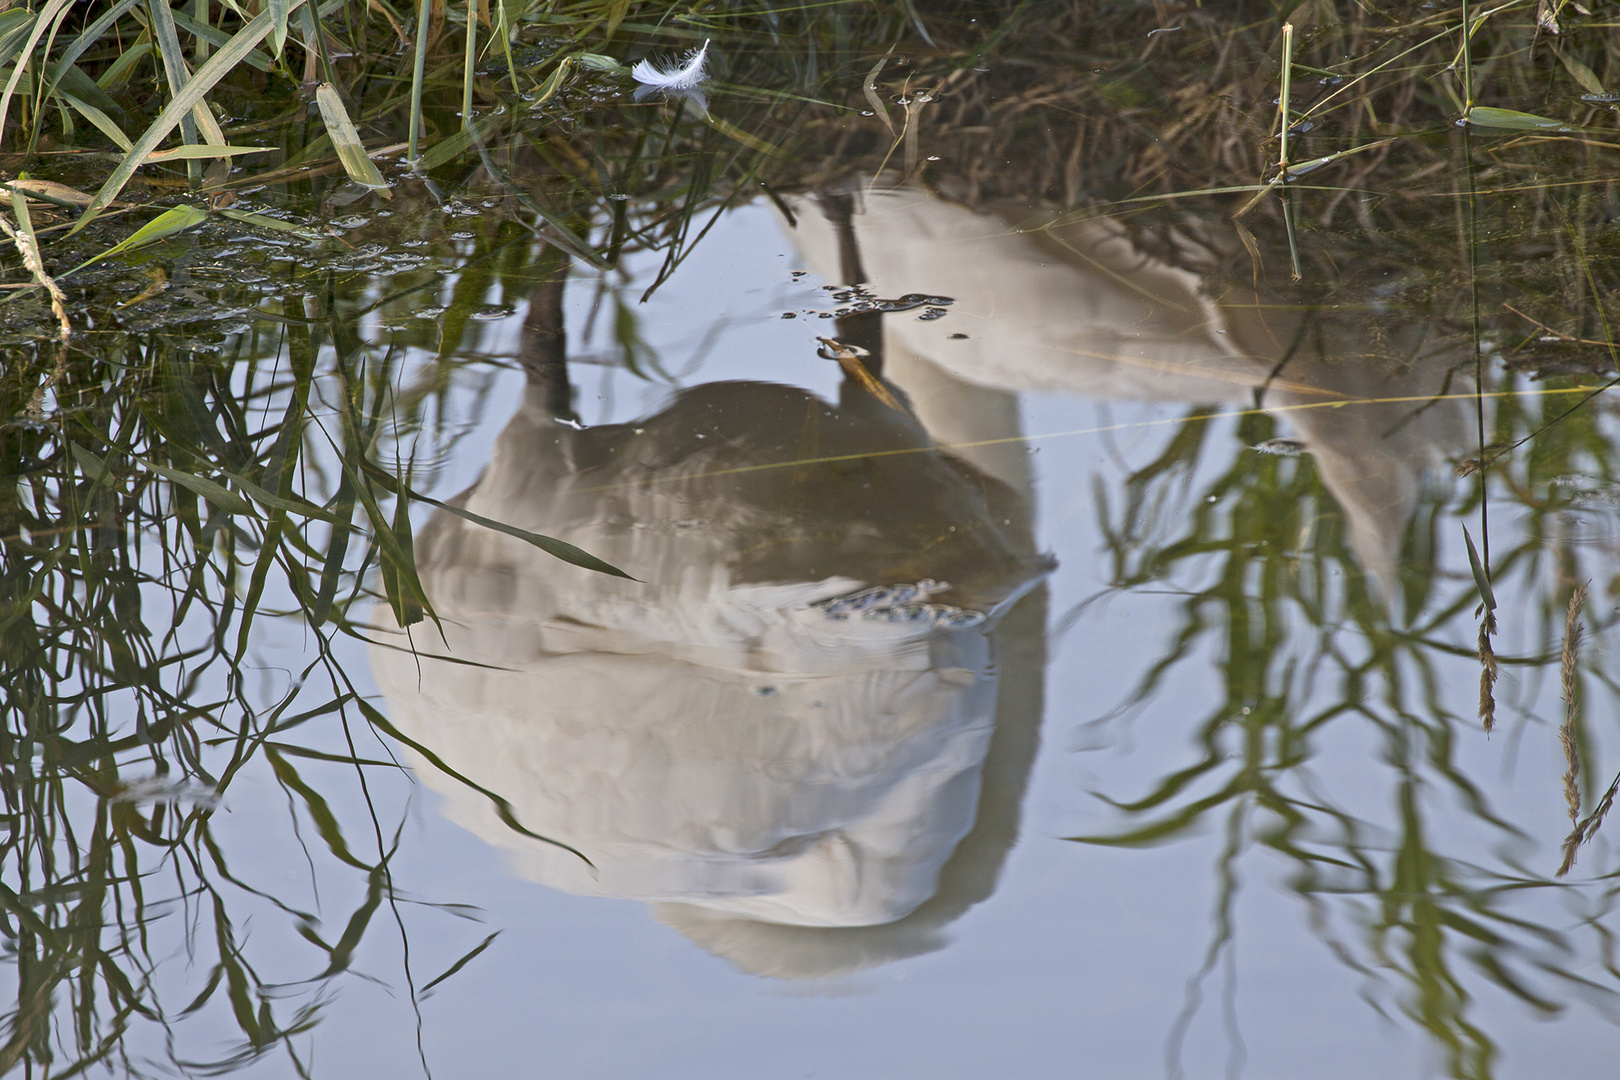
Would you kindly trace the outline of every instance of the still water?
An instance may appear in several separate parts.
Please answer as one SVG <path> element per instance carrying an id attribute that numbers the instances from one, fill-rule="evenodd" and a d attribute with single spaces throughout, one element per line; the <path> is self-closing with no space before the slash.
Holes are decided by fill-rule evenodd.
<path id="1" fill-rule="evenodd" d="M 534 205 L 512 195 L 486 151 L 453 191 L 402 176 L 390 203 L 342 188 L 243 195 L 300 222 L 336 214 L 344 251 L 270 233 L 182 238 L 99 271 L 91 285 L 124 297 L 99 324 L 103 379 L 146 378 L 126 404 L 96 405 L 93 380 L 64 379 L 33 418 L 9 517 L 6 927 L 11 1067 L 45 1077 L 87 1060 L 115 1075 L 701 1077 L 1596 1077 L 1612 1075 L 1620 1012 L 1611 852 L 1598 816 L 1615 769 L 1616 421 L 1601 372 L 1513 363 L 1526 342 L 1482 318 L 1456 195 L 1433 226 L 1380 241 L 1332 287 L 1307 296 L 1332 230 L 1232 218 L 1237 203 L 1133 206 L 1019 195 L 1021 161 L 883 165 L 738 194 L 688 220 L 698 239 L 660 246 L 602 183 L 595 211 L 513 228 Z M 1502 195 L 1468 204 L 1506 251 L 1557 229 Z M 600 103 L 694 126 L 711 102 Z M 73 483 L 29 480 L 43 461 L 71 462 Z M 1488 302 L 1508 297 L 1525 266 L 1496 270 Z M 535 533 L 612 565 L 571 566 Z M 1536 323 L 1548 348 L 1595 342 Z M 1577 821 L 1592 835 L 1559 877 Z M 1444 132 L 1442 154 L 1487 153 Z M 555 230 L 591 241 L 596 267 Z M 158 267 L 169 293 L 138 295 Z"/>

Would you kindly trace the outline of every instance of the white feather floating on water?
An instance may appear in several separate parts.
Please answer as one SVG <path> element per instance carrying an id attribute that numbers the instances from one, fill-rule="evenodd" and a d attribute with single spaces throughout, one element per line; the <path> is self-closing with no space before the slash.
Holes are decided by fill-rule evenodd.
<path id="1" fill-rule="evenodd" d="M 644 58 L 632 69 L 632 76 L 643 86 L 638 89 L 638 94 L 655 90 L 670 91 L 690 91 L 706 80 L 705 66 L 707 49 L 710 43 L 708 39 L 700 49 L 690 51 L 682 67 L 665 69 Z"/>

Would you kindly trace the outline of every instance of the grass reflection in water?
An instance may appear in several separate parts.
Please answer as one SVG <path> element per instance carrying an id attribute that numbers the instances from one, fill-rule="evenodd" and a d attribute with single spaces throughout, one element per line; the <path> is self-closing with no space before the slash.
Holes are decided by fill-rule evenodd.
<path id="1" fill-rule="evenodd" d="M 1219 689 L 1192 728 L 1192 755 L 1123 800 L 1091 844 L 1165 844 L 1209 826 L 1223 835 L 1213 939 L 1170 1036 L 1172 1072 L 1208 976 L 1232 956 L 1241 869 L 1254 849 L 1276 854 L 1326 946 L 1439 1047 L 1451 1076 L 1493 1076 L 1500 1049 L 1476 1007 L 1485 983 L 1548 1015 L 1579 999 L 1613 1012 L 1609 862 L 1598 838 L 1559 882 L 1556 835 L 1497 810 L 1472 698 L 1480 597 L 1496 599 L 1500 757 L 1554 732 L 1540 686 L 1557 680 L 1571 590 L 1590 580 L 1567 739 L 1577 818 L 1599 808 L 1616 762 L 1602 752 L 1612 676 L 1614 421 L 1607 396 L 1617 316 L 1610 94 L 1617 41 L 1598 15 L 1528 2 L 1491 8 L 1460 53 L 1463 10 L 1316 6 L 1292 12 L 1289 100 L 1280 104 L 1281 17 L 1265 4 L 1215 12 L 907 2 L 774 11 L 765 5 L 499 4 L 482 48 L 479 15 L 426 3 L 424 66 L 406 79 L 379 49 L 419 28 L 385 5 L 318 31 L 304 8 L 265 17 L 107 5 L 95 34 L 44 33 L 63 5 L 0 12 L 16 93 L 3 166 L 60 176 L 44 202 L 11 201 L 9 222 L 43 257 L 6 263 L 3 494 L 3 928 L 16 985 L 0 1072 L 232 1070 L 277 1050 L 303 1073 L 313 1031 L 342 978 L 397 980 L 410 1004 L 490 944 L 480 932 L 439 961 L 357 973 L 355 953 L 385 932 L 409 947 L 416 888 L 394 879 L 402 806 L 391 748 L 404 743 L 425 771 L 456 763 L 362 697 L 345 664 L 374 604 L 424 652 L 450 645 L 428 549 L 450 528 L 536 561 L 555 521 L 475 511 L 530 535 L 499 535 L 449 509 L 419 538 L 410 512 L 469 425 L 452 399 L 490 370 L 560 344 L 543 315 L 568 273 L 595 275 L 612 344 L 602 361 L 675 382 L 678 365 L 650 349 L 634 301 L 665 285 L 725 209 L 762 195 L 789 217 L 828 280 L 955 297 L 948 321 L 835 320 L 915 409 L 893 463 L 859 446 L 757 448 L 746 475 L 698 477 L 680 497 L 769 508 L 775 531 L 741 557 L 748 583 L 800 581 L 857 529 L 791 501 L 820 481 L 836 496 L 854 468 L 899 477 L 920 503 L 895 551 L 925 548 L 970 519 L 995 552 L 871 556 L 850 582 L 894 585 L 966 559 L 991 605 L 1029 583 L 1026 484 L 1001 450 L 1033 435 L 966 414 L 1017 413 L 1015 393 L 1058 392 L 1187 402 L 1188 412 L 1149 463 L 1096 486 L 1112 598 L 1172 590 L 1183 597 L 1162 651 L 1089 738 L 1144 737 L 1172 683 L 1207 664 Z M 897 920 L 899 945 L 867 927 L 729 919 L 661 883 L 667 921 L 752 971 L 839 970 L 938 947 L 938 930 L 993 890 L 1035 748 L 1027 717 L 986 705 L 998 739 L 975 750 L 986 794 L 958 805 L 920 886 L 860 910 Z M 1051 307 L 948 354 L 949 335 L 976 316 L 972 282 L 953 288 L 917 236 L 954 213 L 1042 265 L 1105 311 L 1091 320 Z M 273 146 L 238 175 L 132 162 L 107 127 L 136 136 L 191 69 L 254 27 L 263 46 L 211 86 L 227 140 Z M 293 816 L 253 842 L 305 848 L 314 890 L 283 891 L 237 871 L 244 837 L 220 823 L 254 774 L 286 793 Z M 708 119 L 679 102 L 621 107 L 627 63 L 714 38 Z M 388 173 L 389 201 L 298 89 L 331 82 L 370 148 L 418 143 L 422 173 Z M 462 769 L 444 781 L 520 844 L 560 842 L 509 792 Z M 1040 593 L 1001 631 L 1021 710 L 1039 712 Z M 128 201 L 77 232 L 68 206 L 112 177 Z M 70 273 L 131 234 L 141 207 L 170 213 L 149 244 Z M 537 412 L 576 420 L 553 365 L 539 365 Z M 1481 583 L 1462 568 L 1459 519 L 1483 513 Z M 257 661 L 293 625 L 307 666 L 273 673 Z M 875 405 L 853 382 L 839 411 L 791 400 L 830 428 Z M 192 1015 L 235 1031 L 233 1047 L 188 1043 Z M 110 28 L 165 62 L 138 76 Z M 1169 307 L 1178 311 L 1151 349 L 1127 340 Z M 1064 326 L 1115 332 L 1109 347 L 1061 341 Z M 580 546 L 644 578 L 604 534 Z M 528 354 L 497 329 L 519 309 L 528 316 Z M 1256 454 L 1282 434 L 1304 442 L 1305 456 Z M 208 120 L 194 115 L 174 139 L 209 144 Z M 868 522 L 896 509 L 824 501 Z M 783 405 L 772 389 L 744 409 L 759 420 Z M 1087 632 L 1088 608 L 1056 622 L 1054 634 Z M 838 248 L 853 236 L 867 262 L 857 276 Z M 1353 796 L 1334 784 L 1348 759 L 1362 772 Z M 649 278 L 618 271 L 633 256 L 658 260 Z M 1453 462 L 1473 475 L 1449 479 L 1418 466 Z M 1199 338 L 1218 323 L 1241 346 Z M 60 318 L 41 277 L 66 290 Z M 954 393 L 977 406 L 928 411 Z"/>

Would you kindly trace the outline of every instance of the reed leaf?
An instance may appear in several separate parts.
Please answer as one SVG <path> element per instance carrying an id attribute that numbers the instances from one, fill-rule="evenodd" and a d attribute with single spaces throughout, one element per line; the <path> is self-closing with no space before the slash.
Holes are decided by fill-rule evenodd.
<path id="1" fill-rule="evenodd" d="M 42 37 L 64 18 L 74 0 L 49 0 L 34 20 L 25 40 L 21 44 L 17 54 L 29 56 Z M 18 63 L 14 68 L 3 92 L 0 92 L 0 146 L 3 146 L 10 101 L 24 73 L 24 64 Z M 20 32 L 21 24 L 13 32 Z M 20 22 L 26 20 L 26 12 Z"/>
<path id="2" fill-rule="evenodd" d="M 272 21 L 270 14 L 265 12 L 256 17 L 240 30 L 193 75 L 124 156 L 69 233 L 80 231 L 120 194 L 134 172 L 145 159 L 179 123 L 181 119 L 270 32 Z M 288 0 L 294 8 L 306 0 Z M 0 120 L 3 120 L 3 106 L 0 106 Z"/>
<path id="3" fill-rule="evenodd" d="M 367 154 L 359 135 L 335 87 L 330 83 L 322 83 L 316 89 L 316 100 L 328 134 L 346 173 L 353 182 L 378 192 L 385 199 L 393 197 L 388 184 Z"/>
<path id="4" fill-rule="evenodd" d="M 79 264 L 66 273 L 72 274 L 104 259 L 118 255 L 148 243 L 171 236 L 202 223 L 210 216 L 206 210 L 188 205 L 180 205 L 163 212 L 142 226 L 128 237 Z M 93 199 L 85 214 L 97 205 Z M 199 147 L 193 150 L 208 150 Z"/>

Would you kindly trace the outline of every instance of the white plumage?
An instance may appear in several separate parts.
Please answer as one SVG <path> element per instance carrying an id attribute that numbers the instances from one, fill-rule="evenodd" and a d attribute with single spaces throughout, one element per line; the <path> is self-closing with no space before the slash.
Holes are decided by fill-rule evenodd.
<path id="1" fill-rule="evenodd" d="M 689 52 L 683 65 L 679 67 L 663 68 L 648 59 L 641 60 L 632 70 L 633 77 L 643 85 L 640 91 L 690 91 L 708 78 L 705 68 L 707 51 L 710 41 L 706 40 L 701 48 Z"/>

